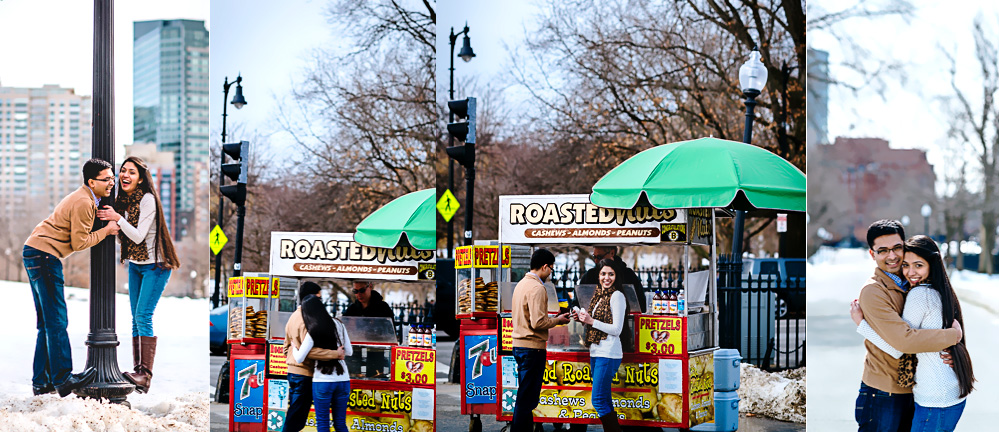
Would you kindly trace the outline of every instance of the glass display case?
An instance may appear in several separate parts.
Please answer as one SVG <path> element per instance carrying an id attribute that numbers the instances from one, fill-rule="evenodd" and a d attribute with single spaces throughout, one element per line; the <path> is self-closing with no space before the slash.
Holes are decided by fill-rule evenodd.
<path id="1" fill-rule="evenodd" d="M 383 317 L 363 317 L 345 316 L 340 318 L 350 338 L 353 354 L 345 360 L 347 364 L 349 373 L 352 379 L 387 381 L 391 379 L 391 348 L 398 345 L 392 318 Z"/>
<path id="2" fill-rule="evenodd" d="M 277 312 L 280 289 L 280 282 L 265 275 L 256 274 L 230 278 L 228 282 L 229 310 L 229 330 L 228 339 L 232 342 L 241 342 L 247 339 L 258 339 L 263 340 L 268 337 L 269 316 Z M 283 334 L 283 325 L 281 330 Z"/>
<path id="3" fill-rule="evenodd" d="M 499 306 L 500 297 L 499 290 L 500 274 L 510 268 L 510 247 L 504 247 L 501 254 L 500 246 L 492 245 L 459 246 L 455 251 L 456 291 L 456 316 L 465 317 L 483 313 L 494 314 L 500 311 Z"/>

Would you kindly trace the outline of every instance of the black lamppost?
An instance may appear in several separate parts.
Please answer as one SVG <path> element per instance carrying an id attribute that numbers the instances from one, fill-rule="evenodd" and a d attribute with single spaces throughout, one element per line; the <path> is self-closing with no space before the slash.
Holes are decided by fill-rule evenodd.
<path id="1" fill-rule="evenodd" d="M 766 67 L 762 62 L 760 54 L 755 44 L 748 60 L 740 68 L 739 77 L 745 98 L 746 114 L 743 142 L 747 144 L 751 144 L 753 122 L 755 117 L 754 110 L 756 103 L 755 98 L 759 96 L 767 81 L 768 71 Z M 736 211 L 733 232 L 732 252 L 735 262 L 741 262 L 743 232 L 745 215 L 745 211 Z"/>
<path id="2" fill-rule="evenodd" d="M 115 236 L 109 236 L 91 249 L 91 267 L 90 330 L 86 341 L 87 357 L 84 382 L 88 383 L 73 392 L 80 397 L 105 398 L 114 403 L 129 405 L 125 397 L 134 390 L 135 386 L 126 380 L 117 364 L 117 348 L 119 344 L 115 329 Z M 114 118 L 113 63 L 113 0 L 94 0 L 94 16 L 92 153 L 93 157 L 114 162 Z M 113 206 L 114 194 L 101 201 L 100 206 L 108 205 Z M 106 222 L 97 220 L 95 224 L 95 230 L 105 226 Z"/>
<path id="3" fill-rule="evenodd" d="M 229 82 L 226 76 L 224 83 L 224 94 L 223 103 L 222 143 L 226 144 L 226 127 L 227 107 L 228 93 L 231 85 L 236 83 L 236 92 L 231 102 L 238 110 L 247 104 L 242 92 L 241 81 L 241 73 L 234 82 Z M 211 299 L 213 307 L 218 307 L 220 298 L 221 274 L 221 252 L 215 256 L 215 288 Z M 223 225 L 223 217 L 224 199 L 220 194 L 219 199 L 217 217 L 217 225 L 221 229 Z M 219 187 L 224 182 L 225 176 L 220 170 L 219 181 Z M 224 154 L 219 155 L 224 158 Z"/>
<path id="4" fill-rule="evenodd" d="M 449 68 L 449 100 L 454 100 L 454 51 L 456 42 L 459 35 L 464 35 L 463 40 L 463 44 L 458 54 L 465 62 L 469 62 L 475 55 L 470 45 L 469 28 L 466 24 L 460 33 L 455 34 L 452 26 L 449 38 L 450 47 Z M 447 255 L 449 259 L 453 258 L 454 239 L 453 218 L 447 222 Z M 454 160 L 448 157 L 448 189 L 453 192 L 454 186 L 453 182 L 454 166 Z M 453 146 L 454 137 L 450 135 L 448 147 Z M 452 111 L 449 115 L 449 123 L 454 122 L 454 115 Z M 466 206 L 471 205 L 466 196 Z"/>

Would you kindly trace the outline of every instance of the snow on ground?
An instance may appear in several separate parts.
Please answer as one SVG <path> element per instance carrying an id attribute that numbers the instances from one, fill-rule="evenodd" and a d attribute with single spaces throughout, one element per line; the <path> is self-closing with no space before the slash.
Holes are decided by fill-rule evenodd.
<path id="1" fill-rule="evenodd" d="M 737 391 L 740 399 L 739 412 L 758 414 L 784 421 L 804 423 L 806 418 L 805 405 L 805 391 L 806 387 L 805 368 L 796 369 L 779 373 L 769 373 L 761 370 L 753 365 L 742 362 L 740 372 L 740 387 Z"/>
<path id="2" fill-rule="evenodd" d="M 198 299 L 165 297 L 160 300 L 154 315 L 154 332 L 159 339 L 150 394 L 128 394 L 132 409 L 99 401 L 82 399 L 72 395 L 62 398 L 52 394 L 34 397 L 31 388 L 32 358 L 36 337 L 35 314 L 30 287 L 27 283 L 0 281 L 0 296 L 5 306 L 0 312 L 0 327 L 5 330 L 6 348 L 0 351 L 0 431 L 53 431 L 60 430 L 103 431 L 207 431 L 209 427 L 210 373 L 208 354 L 208 309 L 204 300 Z M 89 289 L 65 288 L 74 373 L 82 371 L 87 359 L 86 338 L 89 331 Z M 116 328 L 120 345 L 118 349 L 118 367 L 129 371 L 132 365 L 131 342 L 131 314 L 127 294 L 116 294 Z"/>
<path id="3" fill-rule="evenodd" d="M 806 271 L 808 275 L 807 311 L 809 324 L 809 348 L 807 361 L 810 367 L 808 398 L 813 408 L 808 412 L 808 431 L 839 431 L 855 429 L 854 406 L 860 384 L 865 353 L 862 337 L 855 332 L 855 326 L 849 316 L 849 303 L 857 297 L 865 281 L 874 273 L 875 263 L 865 249 L 837 249 L 824 247 L 809 260 Z M 994 426 L 994 401 L 999 399 L 999 369 L 989 367 L 992 359 L 999 356 L 999 344 L 992 343 L 999 332 L 999 276 L 990 277 L 968 271 L 952 271 L 951 281 L 960 300 L 965 316 L 966 337 L 977 380 L 976 389 L 968 398 L 966 408 L 956 430 L 961 431 L 991 430 Z"/>

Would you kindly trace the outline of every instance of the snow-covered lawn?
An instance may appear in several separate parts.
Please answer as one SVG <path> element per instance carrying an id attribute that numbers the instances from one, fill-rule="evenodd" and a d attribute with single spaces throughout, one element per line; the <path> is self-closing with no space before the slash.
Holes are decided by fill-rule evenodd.
<path id="1" fill-rule="evenodd" d="M 860 383 L 865 353 L 862 337 L 855 332 L 855 327 L 849 316 L 849 302 L 858 297 L 862 285 L 874 272 L 875 264 L 865 249 L 836 249 L 824 247 L 810 259 L 807 265 L 808 284 L 807 301 L 809 351 L 807 357 L 809 385 L 807 395 L 809 402 L 807 421 L 809 431 L 840 431 L 857 429 L 854 417 L 854 405 Z M 968 398 L 966 408 L 956 430 L 961 431 L 994 430 L 994 401 L 999 399 L 999 369 L 991 367 L 991 362 L 999 353 L 999 344 L 995 343 L 999 328 L 999 276 L 988 276 L 968 271 L 952 271 L 950 277 L 961 303 L 965 317 L 966 337 L 977 380 L 976 389 Z"/>
<path id="2" fill-rule="evenodd" d="M 132 408 L 78 398 L 74 394 L 61 399 L 56 395 L 33 396 L 31 390 L 32 356 L 36 336 L 34 308 L 29 284 L 24 283 L 0 281 L 0 296 L 3 300 L 0 312 L 0 328 L 4 329 L 6 346 L 0 353 L 0 431 L 201 431 L 209 430 L 210 375 L 208 353 L 208 302 L 200 299 L 163 297 L 159 302 L 154 317 L 154 329 L 158 342 L 151 391 L 146 394 L 133 393 L 127 396 Z M 86 362 L 86 338 L 89 331 L 89 289 L 66 288 L 70 343 L 72 347 L 73 372 L 81 372 Z M 116 327 L 119 341 L 118 366 L 124 370 L 131 369 L 131 316 L 127 294 L 117 294 L 116 299 Z"/>

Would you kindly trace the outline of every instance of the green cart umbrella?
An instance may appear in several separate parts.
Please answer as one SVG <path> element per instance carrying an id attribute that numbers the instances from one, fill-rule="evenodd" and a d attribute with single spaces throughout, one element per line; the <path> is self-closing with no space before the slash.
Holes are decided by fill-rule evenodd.
<path id="1" fill-rule="evenodd" d="M 410 245 L 417 249 L 424 250 L 432 250 L 436 248 L 436 230 L 434 213 L 436 197 L 436 189 L 427 189 L 404 195 L 394 200 L 367 216 L 356 228 L 354 239 L 357 243 L 370 247 L 393 248 L 397 246 L 405 234 Z"/>
<path id="2" fill-rule="evenodd" d="M 635 155 L 604 175 L 593 187 L 590 201 L 599 207 L 629 209 L 638 204 L 643 193 L 651 205 L 657 208 L 724 208 L 749 211 L 765 210 L 806 211 L 806 177 L 801 171 L 784 159 L 762 148 L 743 143 L 713 138 L 701 138 L 654 147 Z"/>

